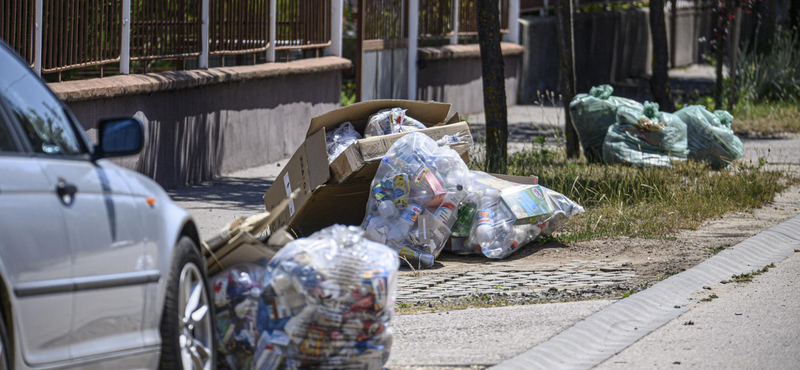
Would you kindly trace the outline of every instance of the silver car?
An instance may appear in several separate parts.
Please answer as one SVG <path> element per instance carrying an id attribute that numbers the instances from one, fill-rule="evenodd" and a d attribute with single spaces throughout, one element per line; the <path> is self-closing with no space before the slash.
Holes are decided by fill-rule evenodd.
<path id="1" fill-rule="evenodd" d="M 91 369 L 213 369 L 215 365 L 213 314 L 197 229 L 188 213 L 173 203 L 159 185 L 142 175 L 117 166 L 106 158 L 137 154 L 144 146 L 145 132 L 143 122 L 130 118 L 105 120 L 97 124 L 98 145 L 93 144 L 67 108 L 11 49 L 0 40 L 0 315 L 0 369 Z"/>

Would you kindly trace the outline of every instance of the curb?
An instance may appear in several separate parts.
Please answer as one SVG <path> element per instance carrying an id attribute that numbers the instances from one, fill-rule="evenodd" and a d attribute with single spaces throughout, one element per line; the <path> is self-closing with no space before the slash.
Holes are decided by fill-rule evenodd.
<path id="1" fill-rule="evenodd" d="M 650 288 L 632 295 L 599 311 L 542 343 L 492 368 L 497 370 L 514 369 L 589 369 L 597 365 L 678 316 L 688 311 L 688 299 L 693 292 L 718 283 L 736 274 L 748 273 L 774 262 L 779 262 L 791 255 L 800 244 L 800 214 L 725 250 L 692 268 L 656 284 Z"/>

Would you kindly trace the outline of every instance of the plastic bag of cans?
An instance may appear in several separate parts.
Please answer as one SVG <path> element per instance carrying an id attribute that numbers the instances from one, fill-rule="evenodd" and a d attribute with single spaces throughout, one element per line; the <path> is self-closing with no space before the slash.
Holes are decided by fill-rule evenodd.
<path id="1" fill-rule="evenodd" d="M 332 131 L 326 133 L 326 143 L 327 147 L 329 164 L 331 163 L 343 152 L 351 145 L 356 143 L 362 137 L 355 129 L 350 122 L 345 122 Z"/>
<path id="2" fill-rule="evenodd" d="M 249 369 L 253 368 L 252 358 L 257 351 L 261 332 L 258 323 L 263 304 L 261 300 L 262 282 L 266 268 L 256 264 L 242 264 L 225 270 L 214 276 L 212 284 L 214 290 L 213 297 L 216 315 L 216 331 L 218 336 L 219 350 L 232 370 Z"/>
<path id="3" fill-rule="evenodd" d="M 406 115 L 406 110 L 399 108 L 393 108 L 380 111 L 369 118 L 365 131 L 365 137 L 385 135 L 413 131 L 426 128 L 427 127 L 415 119 Z"/>
<path id="4" fill-rule="evenodd" d="M 468 195 L 469 170 L 457 152 L 445 146 L 441 147 L 431 138 L 419 133 L 410 133 L 394 143 L 381 162 L 371 186 L 372 191 L 367 205 L 366 216 L 362 224 L 368 238 L 385 244 L 398 252 L 402 258 L 414 267 L 431 267 L 450 236 L 451 230 L 456 221 L 458 204 Z"/>
<path id="5" fill-rule="evenodd" d="M 463 239 L 468 223 L 468 217 L 473 217 L 466 240 L 458 240 L 454 238 L 453 251 L 460 254 L 481 253 L 487 257 L 501 259 L 506 257 L 521 247 L 533 241 L 541 235 L 547 235 L 561 227 L 574 215 L 584 212 L 583 208 L 561 194 L 539 185 L 522 185 L 497 178 L 483 172 L 472 171 L 471 195 L 463 201 L 459 210 L 459 219 L 453 233 Z"/>
<path id="6" fill-rule="evenodd" d="M 392 339 L 392 331 L 389 325 L 395 304 L 396 286 L 396 272 L 399 264 L 397 254 L 386 246 L 364 239 L 361 228 L 335 225 L 303 238 L 289 243 L 270 261 L 263 279 L 261 301 L 264 309 L 259 311 L 258 328 L 261 332 L 253 363 L 255 369 L 381 369 L 388 360 Z"/>

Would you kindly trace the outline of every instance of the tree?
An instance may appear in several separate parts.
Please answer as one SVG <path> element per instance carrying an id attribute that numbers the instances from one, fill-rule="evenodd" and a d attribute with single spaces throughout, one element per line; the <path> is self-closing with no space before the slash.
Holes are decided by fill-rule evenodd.
<path id="1" fill-rule="evenodd" d="M 668 71 L 669 71 L 669 49 L 667 39 L 666 25 L 664 8 L 665 4 L 664 0 L 650 0 L 649 7 L 649 17 L 652 40 L 653 59 L 652 72 L 652 76 L 650 82 L 652 95 L 663 111 L 672 112 L 676 111 L 671 96 Z"/>
<path id="2" fill-rule="evenodd" d="M 488 172 L 504 172 L 506 168 L 508 131 L 506 97 L 505 93 L 504 64 L 501 47 L 499 0 L 478 0 L 477 5 L 477 15 L 478 35 L 482 68 L 483 94 L 486 125 L 486 149 Z"/>
<path id="3" fill-rule="evenodd" d="M 574 55 L 573 10 L 572 0 L 556 0 L 556 9 L 557 35 L 559 47 L 560 61 L 560 80 L 561 99 L 564 104 L 565 118 L 565 126 L 564 130 L 566 141 L 566 149 L 568 158 L 577 158 L 580 154 L 580 145 L 578 140 L 577 133 L 571 121 L 568 107 L 574 96 L 576 88 L 575 81 Z"/>
<path id="4" fill-rule="evenodd" d="M 739 29 L 740 20 L 743 10 L 750 13 L 753 8 L 754 4 L 757 0 L 717 0 L 717 23 L 714 30 L 715 38 L 712 42 L 715 49 L 716 71 L 716 78 L 714 95 L 715 109 L 722 109 L 724 96 L 724 83 L 723 68 L 726 44 L 730 32 L 733 39 L 730 46 L 730 67 L 729 74 L 731 77 L 731 83 L 727 108 L 732 109 L 738 98 L 736 88 L 738 69 Z"/>

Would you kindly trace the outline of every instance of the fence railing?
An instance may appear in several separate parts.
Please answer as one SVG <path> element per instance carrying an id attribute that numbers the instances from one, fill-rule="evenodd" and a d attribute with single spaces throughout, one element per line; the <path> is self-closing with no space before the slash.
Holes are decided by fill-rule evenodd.
<path id="1" fill-rule="evenodd" d="M 0 38 L 7 41 L 39 73 L 49 73 L 120 62 L 120 73 L 128 73 L 130 62 L 140 60 L 198 58 L 200 68 L 207 67 L 209 55 L 221 55 L 266 52 L 268 61 L 274 61 L 275 50 L 308 49 L 326 49 L 326 53 L 340 55 L 340 39 L 332 48 L 332 24 L 341 20 L 342 0 L 61 0 L 0 0 Z M 341 34 L 341 25 L 335 29 Z"/>
<path id="2" fill-rule="evenodd" d="M 35 24 L 34 11 L 36 0 L 0 0 L 0 37 L 4 40 L 22 56 L 28 63 L 33 64 L 34 60 L 34 40 Z"/>

